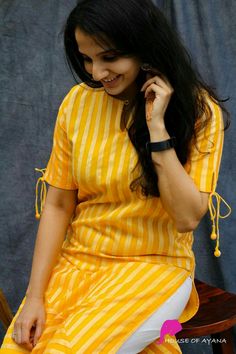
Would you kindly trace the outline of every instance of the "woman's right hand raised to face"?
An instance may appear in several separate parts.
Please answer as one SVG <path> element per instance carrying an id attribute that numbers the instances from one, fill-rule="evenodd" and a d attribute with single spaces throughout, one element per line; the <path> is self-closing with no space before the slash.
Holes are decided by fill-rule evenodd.
<path id="1" fill-rule="evenodd" d="M 13 340 L 19 345 L 21 345 L 26 349 L 31 351 L 36 344 L 42 333 L 45 322 L 45 309 L 43 299 L 30 297 L 31 298 L 26 298 L 26 301 L 21 311 L 14 324 L 14 327 L 12 335 Z"/>

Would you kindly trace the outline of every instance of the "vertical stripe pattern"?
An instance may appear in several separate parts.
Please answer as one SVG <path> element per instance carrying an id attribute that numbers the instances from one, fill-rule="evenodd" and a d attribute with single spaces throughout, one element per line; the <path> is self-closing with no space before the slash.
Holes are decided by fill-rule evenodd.
<path id="1" fill-rule="evenodd" d="M 138 156 L 126 132 L 120 129 L 120 119 L 124 102 L 108 95 L 103 88 L 93 89 L 83 83 L 73 87 L 60 106 L 54 133 L 53 148 L 44 179 L 50 184 L 58 188 L 78 190 L 78 204 L 75 215 L 68 230 L 59 261 L 52 273 L 45 297 L 47 320 L 44 332 L 32 353 L 73 353 L 84 354 L 115 353 L 132 333 L 173 294 L 190 274 L 194 280 L 195 262 L 192 248 L 193 240 L 192 232 L 178 233 L 173 222 L 165 211 L 159 198 L 144 198 L 130 191 L 130 182 L 140 174 L 135 168 Z M 206 127 L 198 132 L 196 146 L 192 146 L 190 157 L 185 168 L 201 192 L 211 192 L 216 186 L 223 144 L 223 127 L 221 113 L 219 107 L 208 99 L 212 116 Z M 161 353 L 180 353 L 181 351 L 176 341 L 171 340 L 160 345 L 153 343 L 143 350 L 142 354 Z M 198 296 L 194 285 L 189 301 L 178 321 L 185 322 L 195 314 L 199 305 Z M 12 324 L 7 332 L 2 349 L 2 353 L 28 353 L 11 340 Z"/>

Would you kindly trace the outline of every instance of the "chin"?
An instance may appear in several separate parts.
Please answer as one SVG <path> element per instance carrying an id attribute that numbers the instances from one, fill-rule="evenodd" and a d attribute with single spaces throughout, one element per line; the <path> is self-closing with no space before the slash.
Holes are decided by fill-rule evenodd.
<path id="1" fill-rule="evenodd" d="M 125 91 L 117 88 L 106 88 L 104 87 L 105 90 L 108 94 L 116 96 L 121 94 Z"/>

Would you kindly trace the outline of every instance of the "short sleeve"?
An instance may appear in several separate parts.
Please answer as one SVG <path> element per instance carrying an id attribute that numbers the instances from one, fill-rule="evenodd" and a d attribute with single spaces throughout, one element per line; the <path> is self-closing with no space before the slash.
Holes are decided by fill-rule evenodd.
<path id="1" fill-rule="evenodd" d="M 189 159 L 185 167 L 187 171 L 200 191 L 210 193 L 215 191 L 217 181 L 218 177 L 221 159 L 223 147 L 224 133 L 224 127 L 222 113 L 220 107 L 216 103 L 209 99 L 207 102 L 211 111 L 211 117 L 207 121 L 204 127 L 200 129 L 197 129 L 196 138 L 191 147 Z"/>
<path id="2" fill-rule="evenodd" d="M 44 174 L 44 180 L 49 184 L 55 187 L 65 189 L 72 190 L 79 189 L 73 178 L 72 163 L 72 142 L 69 140 L 67 132 L 67 126 L 68 114 L 70 114 L 69 106 L 73 105 L 73 97 L 76 93 L 73 87 L 61 104 L 56 121 L 54 132 L 53 143 L 52 151 L 50 157 L 46 170 Z"/>

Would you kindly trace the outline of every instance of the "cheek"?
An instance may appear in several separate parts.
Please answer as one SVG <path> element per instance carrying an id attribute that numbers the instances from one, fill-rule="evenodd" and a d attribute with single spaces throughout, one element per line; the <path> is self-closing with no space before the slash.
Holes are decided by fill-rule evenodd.
<path id="1" fill-rule="evenodd" d="M 138 75 L 140 71 L 140 65 L 133 67 L 133 69 L 132 73 L 133 77 L 137 78 Z"/>
<path id="2" fill-rule="evenodd" d="M 90 74 L 92 74 L 92 64 L 90 63 L 86 63 L 85 61 L 84 66 L 85 70 Z"/>
<path id="3" fill-rule="evenodd" d="M 125 62 L 121 64 L 120 67 L 120 72 L 124 74 L 131 73 L 133 70 L 132 64 L 131 66 L 129 63 L 125 63 Z"/>
<path id="4" fill-rule="evenodd" d="M 120 67 L 120 72 L 124 74 L 127 78 L 134 79 L 137 77 L 140 70 L 140 64 L 138 62 L 134 61 L 126 61 L 125 63 L 124 61 Z"/>
<path id="5" fill-rule="evenodd" d="M 131 66 L 129 69 L 129 71 L 127 71 L 127 78 L 130 78 L 130 80 L 135 80 L 137 77 L 139 73 L 140 69 L 140 67 Z"/>

